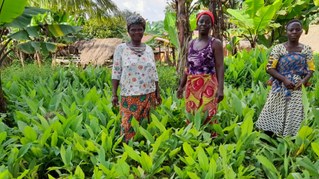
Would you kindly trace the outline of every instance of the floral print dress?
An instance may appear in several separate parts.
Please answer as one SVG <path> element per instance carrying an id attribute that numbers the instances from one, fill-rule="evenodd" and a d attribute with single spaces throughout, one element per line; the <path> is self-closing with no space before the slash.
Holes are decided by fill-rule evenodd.
<path id="1" fill-rule="evenodd" d="M 150 109 L 154 106 L 155 100 L 155 93 L 156 87 L 155 82 L 158 81 L 158 76 L 155 63 L 153 50 L 147 44 L 145 50 L 142 54 L 137 54 L 125 43 L 118 45 L 115 51 L 113 59 L 112 78 L 120 81 L 121 97 L 120 108 L 120 112 L 122 117 L 121 128 L 121 133 L 124 134 L 124 140 L 127 141 L 134 137 L 135 133 L 131 125 L 132 118 L 134 118 L 141 123 L 141 122 L 145 120 L 149 121 Z"/>

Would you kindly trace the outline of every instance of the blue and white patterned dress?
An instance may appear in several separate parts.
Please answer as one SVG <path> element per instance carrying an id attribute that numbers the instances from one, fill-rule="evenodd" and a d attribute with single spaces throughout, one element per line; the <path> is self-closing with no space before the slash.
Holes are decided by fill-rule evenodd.
<path id="1" fill-rule="evenodd" d="M 280 81 L 272 78 L 272 88 L 269 94 L 265 105 L 256 123 L 257 128 L 261 129 L 265 131 L 270 131 L 276 134 L 285 136 L 289 135 L 293 136 L 296 135 L 300 127 L 300 125 L 304 117 L 303 113 L 302 94 L 301 89 L 291 90 L 293 89 L 287 89 L 284 84 Z M 301 52 L 288 52 L 284 44 L 279 44 L 274 47 L 270 55 L 268 64 L 267 69 L 271 68 L 275 68 L 279 73 L 287 78 L 291 81 L 296 84 L 300 80 L 304 78 L 310 71 L 314 71 L 315 69 L 314 63 L 312 57 L 312 51 L 309 46 L 303 45 L 303 48 Z"/>

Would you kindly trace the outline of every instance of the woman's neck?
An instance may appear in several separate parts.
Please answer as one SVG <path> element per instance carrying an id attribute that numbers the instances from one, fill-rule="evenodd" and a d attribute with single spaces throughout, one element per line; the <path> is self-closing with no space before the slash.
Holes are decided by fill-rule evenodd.
<path id="1" fill-rule="evenodd" d="M 141 41 L 137 42 L 136 41 L 132 41 L 131 40 L 130 45 L 134 47 L 138 47 L 141 46 L 142 42 L 141 44 Z"/>
<path id="2" fill-rule="evenodd" d="M 206 36 L 206 34 L 204 35 L 199 34 L 198 39 L 199 41 L 203 40 L 207 40 L 211 37 L 207 34 Z"/>
<path id="3" fill-rule="evenodd" d="M 290 41 L 288 40 L 286 44 L 287 44 L 287 46 L 291 47 L 295 47 L 299 45 L 299 41 Z"/>

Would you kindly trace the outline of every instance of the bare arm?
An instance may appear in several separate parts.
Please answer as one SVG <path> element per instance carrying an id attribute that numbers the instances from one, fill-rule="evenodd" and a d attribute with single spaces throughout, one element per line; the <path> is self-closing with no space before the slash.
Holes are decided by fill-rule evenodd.
<path id="1" fill-rule="evenodd" d="M 119 84 L 119 80 L 113 79 L 112 80 L 112 105 L 115 107 L 119 106 L 118 105 L 118 97 L 117 92 Z"/>
<path id="2" fill-rule="evenodd" d="M 156 101 L 156 105 L 160 105 L 162 102 L 162 100 L 160 94 L 160 90 L 159 86 L 158 81 L 155 81 L 156 91 L 155 89 Z"/>
<path id="3" fill-rule="evenodd" d="M 268 70 L 267 68 L 267 73 L 269 74 L 276 79 L 282 82 L 283 82 L 286 87 L 286 88 L 291 89 L 295 88 L 295 84 L 287 78 L 279 73 L 278 72 L 275 68 L 269 68 Z"/>
<path id="4" fill-rule="evenodd" d="M 183 96 L 183 93 L 185 85 L 186 85 L 187 78 L 187 74 L 188 73 L 184 72 L 181 78 L 179 86 L 177 92 L 177 96 L 180 100 Z"/>
<path id="5" fill-rule="evenodd" d="M 216 72 L 218 83 L 217 95 L 216 97 L 218 98 L 218 102 L 222 101 L 224 97 L 224 91 L 223 93 L 224 87 L 224 60 L 223 47 L 222 43 L 219 39 L 215 39 L 215 40 L 212 46 L 215 58 L 215 64 Z"/>
<path id="6" fill-rule="evenodd" d="M 315 71 L 310 70 L 312 71 L 308 71 L 310 72 L 301 80 L 296 84 L 295 89 L 297 89 L 301 87 L 302 85 L 306 85 L 311 77 L 313 76 L 313 72 Z"/>

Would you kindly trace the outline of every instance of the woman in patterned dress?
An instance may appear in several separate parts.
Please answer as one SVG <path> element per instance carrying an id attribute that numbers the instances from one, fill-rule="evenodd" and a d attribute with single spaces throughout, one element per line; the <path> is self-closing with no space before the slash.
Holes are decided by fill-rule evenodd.
<path id="1" fill-rule="evenodd" d="M 212 117 L 216 114 L 218 103 L 223 100 L 224 95 L 223 91 L 224 85 L 224 73 L 223 50 L 222 44 L 220 40 L 210 36 L 210 33 L 214 23 L 214 15 L 209 11 L 202 11 L 197 17 L 197 25 L 199 33 L 199 37 L 189 42 L 188 52 L 187 67 L 181 79 L 179 87 L 177 91 L 177 97 L 182 99 L 185 85 L 185 95 L 186 109 L 187 113 L 193 114 L 199 110 L 207 115 L 207 117 L 204 121 L 204 124 L 211 123 Z"/>
<path id="2" fill-rule="evenodd" d="M 267 73 L 271 74 L 272 87 L 267 99 L 266 103 L 256 123 L 257 128 L 261 129 L 268 134 L 272 134 L 273 133 L 280 136 L 286 136 L 288 135 L 293 136 L 297 134 L 301 123 L 304 117 L 303 112 L 302 95 L 302 91 L 301 89 L 302 85 L 306 85 L 308 81 L 312 76 L 315 69 L 311 48 L 307 45 L 299 43 L 299 39 L 302 33 L 302 23 L 298 20 L 291 20 L 286 26 L 288 41 L 284 43 L 274 46 L 271 52 L 267 66 Z"/>
<path id="3" fill-rule="evenodd" d="M 124 136 L 124 140 L 127 142 L 135 136 L 135 132 L 131 125 L 131 120 L 134 118 L 141 123 L 146 119 L 147 123 L 150 117 L 150 109 L 155 106 L 161 104 L 161 100 L 158 83 L 158 76 L 153 51 L 151 47 L 141 42 L 142 36 L 143 38 L 146 23 L 143 17 L 136 14 L 134 14 L 127 18 L 127 27 L 131 42 L 123 43 L 117 46 L 113 57 L 112 80 L 112 95 L 113 93 L 112 103 L 116 108 L 119 104 L 120 106 L 120 112 L 122 117 L 121 124 L 121 132 Z M 117 92 L 119 85 L 121 90 L 120 94 L 121 98 L 120 104 L 118 97 Z"/>

